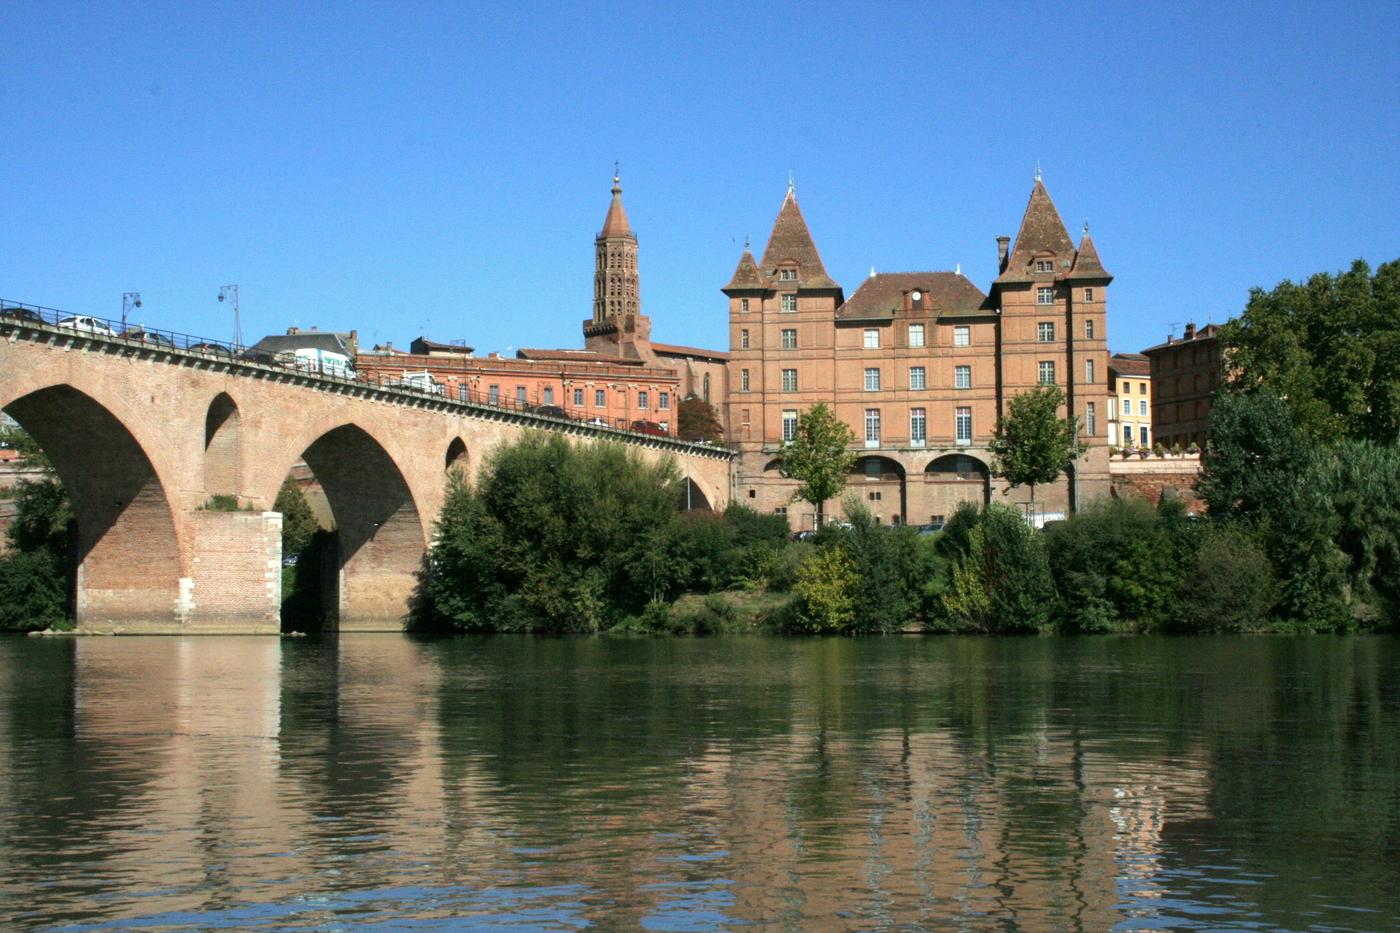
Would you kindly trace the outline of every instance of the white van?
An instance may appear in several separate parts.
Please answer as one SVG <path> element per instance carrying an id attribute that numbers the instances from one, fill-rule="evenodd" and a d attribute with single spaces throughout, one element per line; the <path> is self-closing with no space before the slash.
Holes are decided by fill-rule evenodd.
<path id="1" fill-rule="evenodd" d="M 445 386 L 437 383 L 429 372 L 425 371 L 405 372 L 389 384 L 418 391 L 441 396 L 445 396 Z"/>

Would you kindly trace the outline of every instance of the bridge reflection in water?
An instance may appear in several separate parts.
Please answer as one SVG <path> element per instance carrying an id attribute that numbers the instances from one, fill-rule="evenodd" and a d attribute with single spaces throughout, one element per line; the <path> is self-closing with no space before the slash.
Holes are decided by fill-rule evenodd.
<path id="1" fill-rule="evenodd" d="M 327 575 L 328 628 L 344 630 L 402 629 L 444 493 L 447 469 L 462 469 L 470 479 L 492 450 L 530 430 L 556 431 L 582 439 L 606 438 L 627 444 L 646 459 L 672 458 L 688 481 L 689 500 L 720 510 L 731 500 L 730 453 L 724 449 L 616 431 L 373 384 L 366 384 L 163 345 L 128 341 L 0 315 L 0 408 L 36 437 L 71 496 L 77 529 L 76 618 L 81 629 L 168 633 L 277 632 L 281 599 L 280 515 L 270 511 L 288 471 L 304 461 L 326 494 L 338 541 Z"/>
<path id="2" fill-rule="evenodd" d="M 1064 929 L 1234 927 L 1392 928 L 1400 919 L 1396 863 L 1385 855 L 1398 820 L 1391 791 L 1400 760 L 1400 697 L 1381 675 L 1400 659 L 1393 640 L 978 640 L 640 641 L 503 638 L 424 641 L 362 634 L 334 639 L 16 639 L 0 642 L 0 790 L 9 804 L 0 811 L 0 927 L 142 921 L 165 929 L 337 927 L 356 922 L 457 921 L 702 929 L 745 923 L 795 929 L 910 927 Z"/>

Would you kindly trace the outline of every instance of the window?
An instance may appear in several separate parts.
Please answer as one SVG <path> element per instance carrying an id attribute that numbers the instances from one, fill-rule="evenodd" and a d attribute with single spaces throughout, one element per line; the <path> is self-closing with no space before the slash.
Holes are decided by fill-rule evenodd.
<path id="1" fill-rule="evenodd" d="M 1139 383 L 1139 394 L 1146 394 L 1148 390 L 1148 383 Z"/>
<path id="2" fill-rule="evenodd" d="M 880 370 L 877 368 L 866 368 L 864 371 L 864 387 L 865 391 L 880 391 Z"/>
<path id="3" fill-rule="evenodd" d="M 1132 426 L 1127 424 L 1122 425 L 1123 439 L 1123 445 L 1126 447 L 1133 447 L 1133 437 Z"/>
<path id="4" fill-rule="evenodd" d="M 1092 358 L 1085 361 L 1085 382 L 1091 384 L 1095 382 L 1095 362 Z"/>
<path id="5" fill-rule="evenodd" d="M 1143 425 L 1140 428 L 1140 446 L 1145 448 L 1149 446 L 1149 430 L 1147 426 Z"/>
<path id="6" fill-rule="evenodd" d="M 542 398 L 543 405 L 553 405 L 554 401 L 554 396 L 553 387 L 547 386 L 543 389 Z"/>
<path id="7" fill-rule="evenodd" d="M 576 407 L 583 407 L 585 403 L 585 393 L 583 389 L 579 388 L 575 388 L 573 391 L 573 405 Z"/>
<path id="8" fill-rule="evenodd" d="M 749 298 L 741 298 L 740 301 L 740 313 L 748 313 L 750 309 L 749 306 Z"/>
<path id="9" fill-rule="evenodd" d="M 1039 322 L 1037 326 L 1037 342 L 1054 342 L 1055 338 L 1055 326 L 1053 322 Z"/>
<path id="10" fill-rule="evenodd" d="M 500 386 L 492 384 L 488 388 L 488 403 L 494 405 L 499 404 L 500 398 Z"/>
<path id="11" fill-rule="evenodd" d="M 797 312 L 797 296 L 794 294 L 782 294 L 780 301 L 780 310 L 783 312 Z"/>
<path id="12" fill-rule="evenodd" d="M 711 399 L 711 376 L 707 373 L 703 376 L 702 387 L 702 394 L 703 400 L 707 403 L 709 403 Z"/>
<path id="13" fill-rule="evenodd" d="M 1054 291 L 1052 287 L 1039 287 L 1036 292 L 1036 305 L 1049 305 L 1054 303 Z"/>
<path id="14" fill-rule="evenodd" d="M 751 409 L 745 408 L 741 410 L 741 425 L 748 426 L 751 422 Z M 751 492 L 751 498 L 752 496 L 752 490 Z"/>
<path id="15" fill-rule="evenodd" d="M 926 388 L 926 369 L 922 366 L 910 367 L 909 374 L 909 388 L 912 390 L 922 390 Z"/>
<path id="16" fill-rule="evenodd" d="M 1044 272 L 1053 272 L 1053 260 L 1045 259 L 1035 260 L 1035 271 L 1039 273 Z"/>
<path id="17" fill-rule="evenodd" d="M 1093 402 L 1088 402 L 1086 408 L 1086 429 L 1089 436 L 1091 437 L 1095 436 L 1097 432 L 1096 419 L 1096 404 Z"/>
<path id="18" fill-rule="evenodd" d="M 1048 385 L 1055 384 L 1056 380 L 1055 373 L 1055 361 L 1040 361 L 1038 365 L 1038 382 L 1042 385 Z"/>
<path id="19" fill-rule="evenodd" d="M 594 394 L 595 396 L 595 407 L 602 408 L 606 407 L 606 390 L 601 389 L 597 389 Z"/>
<path id="20" fill-rule="evenodd" d="M 880 421 L 881 417 L 879 409 L 865 409 L 865 447 L 878 447 L 880 443 Z"/>
<path id="21" fill-rule="evenodd" d="M 911 446 L 922 447 L 926 442 L 926 409 L 919 407 L 910 409 L 910 434 Z"/>
<path id="22" fill-rule="evenodd" d="M 966 347 L 970 345 L 970 327 L 966 325 L 959 325 L 954 327 L 953 334 L 953 347 Z"/>
<path id="23" fill-rule="evenodd" d="M 912 348 L 920 348 L 925 346 L 925 332 L 923 324 L 910 324 L 908 328 L 908 346 Z"/>
<path id="24" fill-rule="evenodd" d="M 786 517 L 787 513 L 787 506 L 779 506 L 774 508 L 773 513 L 774 514 L 779 516 Z"/>
<path id="25" fill-rule="evenodd" d="M 779 270 L 779 281 L 797 281 L 797 270 L 794 268 L 784 268 Z"/>
<path id="26" fill-rule="evenodd" d="M 637 408 L 640 410 L 649 408 L 649 393 L 645 390 L 639 390 L 636 395 L 637 403 Z"/>
<path id="27" fill-rule="evenodd" d="M 868 349 L 876 349 L 880 347 L 879 330 L 875 328 L 866 328 L 863 334 L 863 348 Z"/>
<path id="28" fill-rule="evenodd" d="M 669 392 L 662 391 L 658 393 L 658 409 L 667 410 L 670 408 L 670 397 Z"/>
<path id="29" fill-rule="evenodd" d="M 516 386 L 516 402 L 521 405 L 526 404 L 527 398 L 526 386 Z"/>
<path id="30" fill-rule="evenodd" d="M 781 381 L 782 391 L 791 392 L 797 390 L 797 369 L 783 369 L 781 372 Z"/>
<path id="31" fill-rule="evenodd" d="M 1131 399 L 1127 398 L 1122 398 L 1122 414 L 1127 415 L 1131 415 L 1132 411 L 1132 406 Z"/>
<path id="32" fill-rule="evenodd" d="M 746 393 L 750 391 L 750 371 L 747 369 L 742 369 L 740 373 L 740 391 Z"/>
<path id="33" fill-rule="evenodd" d="M 792 441 L 795 435 L 797 424 L 797 414 L 796 410 L 783 410 L 781 417 L 782 431 L 782 439 L 784 443 Z"/>
<path id="34" fill-rule="evenodd" d="M 740 349 L 748 349 L 750 346 L 749 329 L 741 329 L 740 334 Z"/>
<path id="35" fill-rule="evenodd" d="M 960 389 L 967 389 L 971 388 L 971 367 L 968 365 L 960 365 L 955 367 L 955 388 Z"/>
<path id="36" fill-rule="evenodd" d="M 1087 340 L 1094 340 L 1095 330 L 1093 319 L 1086 319 L 1084 322 L 1084 338 Z"/>
<path id="37" fill-rule="evenodd" d="M 1091 286 L 1084 289 L 1084 302 L 1094 302 L 1094 290 Z"/>
<path id="38" fill-rule="evenodd" d="M 868 493 L 868 501 L 880 501 L 882 498 L 882 493 L 877 491 Z"/>
<path id="39" fill-rule="evenodd" d="M 1148 403 L 1144 398 L 1139 401 L 1139 415 L 1145 418 L 1148 414 Z"/>
<path id="40" fill-rule="evenodd" d="M 781 345 L 782 349 L 797 349 L 797 333 L 796 329 L 783 329 L 781 332 Z"/>
<path id="41" fill-rule="evenodd" d="M 955 431 L 956 443 L 960 445 L 967 445 L 971 443 L 972 437 L 972 411 L 970 407 L 957 407 L 955 413 Z"/>

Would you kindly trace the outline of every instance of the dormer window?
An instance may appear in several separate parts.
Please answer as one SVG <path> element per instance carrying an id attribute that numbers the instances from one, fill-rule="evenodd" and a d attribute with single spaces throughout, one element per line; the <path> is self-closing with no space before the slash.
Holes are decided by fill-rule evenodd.
<path id="1" fill-rule="evenodd" d="M 1049 273 L 1054 271 L 1054 267 L 1053 260 L 1049 259 L 1037 259 L 1035 262 L 1035 272 L 1040 273 Z"/>
<path id="2" fill-rule="evenodd" d="M 797 280 L 797 269 L 793 268 L 781 268 L 778 275 L 779 281 L 788 282 L 793 282 Z"/>
<path id="3" fill-rule="evenodd" d="M 915 289 L 910 293 L 911 305 L 913 310 L 923 310 L 924 306 L 924 294 L 921 290 Z"/>

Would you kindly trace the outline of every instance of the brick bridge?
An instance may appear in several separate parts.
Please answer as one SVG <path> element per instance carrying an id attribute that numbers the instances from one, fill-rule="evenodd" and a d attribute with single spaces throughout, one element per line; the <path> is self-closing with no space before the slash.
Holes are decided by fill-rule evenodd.
<path id="1" fill-rule="evenodd" d="M 532 428 L 623 441 L 649 461 L 671 456 L 685 477 L 691 504 L 723 509 L 731 499 L 731 456 L 727 450 L 599 428 L 548 417 L 253 363 L 216 355 L 62 329 L 41 321 L 0 318 L 0 407 L 38 440 L 70 494 L 76 521 L 76 611 L 79 630 L 146 632 L 276 632 L 279 628 L 281 515 L 269 511 L 290 468 L 305 459 L 324 489 L 339 534 L 333 625 L 343 630 L 401 629 L 435 519 L 444 500 L 446 471 L 457 466 L 473 477 L 490 450 Z M 217 511 L 204 508 L 214 496 L 234 496 L 245 511 Z"/>

